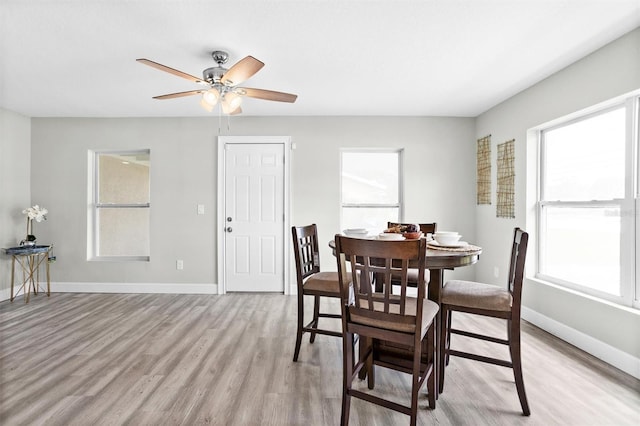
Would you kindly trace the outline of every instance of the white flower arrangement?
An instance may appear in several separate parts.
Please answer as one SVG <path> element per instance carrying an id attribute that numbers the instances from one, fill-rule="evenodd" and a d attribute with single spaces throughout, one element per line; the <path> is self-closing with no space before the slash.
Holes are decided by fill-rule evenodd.
<path id="1" fill-rule="evenodd" d="M 35 236 L 32 235 L 32 223 L 34 219 L 38 222 L 41 222 L 46 219 L 46 215 L 48 214 L 48 210 L 46 208 L 35 205 L 22 211 L 22 213 L 27 215 L 27 241 L 35 241 Z"/>
<path id="2" fill-rule="evenodd" d="M 22 213 L 27 215 L 28 219 L 32 220 L 34 219 L 38 222 L 43 222 L 41 221 L 46 220 L 46 216 L 48 212 L 47 209 L 38 205 L 33 206 L 28 208 L 22 211 Z"/>

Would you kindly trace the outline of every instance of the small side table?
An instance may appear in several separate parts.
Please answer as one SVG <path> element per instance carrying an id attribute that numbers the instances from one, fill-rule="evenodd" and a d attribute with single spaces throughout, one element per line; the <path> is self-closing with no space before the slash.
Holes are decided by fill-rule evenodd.
<path id="1" fill-rule="evenodd" d="M 33 246 L 22 246 L 9 248 L 5 249 L 5 253 L 12 256 L 11 291 L 11 303 L 20 291 L 22 291 L 26 304 L 29 300 L 32 289 L 35 296 L 40 289 L 40 277 L 39 275 L 40 267 L 44 262 L 46 273 L 46 290 L 47 296 L 50 296 L 50 286 L 49 255 L 54 245 L 35 245 Z M 17 262 L 22 270 L 22 279 L 15 292 L 16 264 Z"/>

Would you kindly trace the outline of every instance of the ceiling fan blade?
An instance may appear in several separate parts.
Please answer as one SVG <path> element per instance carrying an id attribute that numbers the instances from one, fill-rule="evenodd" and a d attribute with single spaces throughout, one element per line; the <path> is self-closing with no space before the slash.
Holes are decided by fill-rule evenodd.
<path id="1" fill-rule="evenodd" d="M 154 96 L 153 99 L 160 99 L 158 100 L 170 99 L 188 96 L 199 94 L 206 92 L 206 90 L 194 90 L 190 91 L 180 92 L 168 94 L 158 96 Z"/>
<path id="2" fill-rule="evenodd" d="M 207 83 L 200 78 L 172 68 L 144 58 L 140 58 L 135 60 L 137 61 L 162 71 L 164 71 L 179 77 L 181 77 L 196 83 L 203 84 Z"/>
<path id="3" fill-rule="evenodd" d="M 221 83 L 228 86 L 234 86 L 243 82 L 248 79 L 261 69 L 265 64 L 251 56 L 247 56 L 228 69 L 221 79 Z"/>
<path id="4" fill-rule="evenodd" d="M 273 101 L 286 102 L 292 103 L 296 101 L 298 95 L 281 92 L 269 90 L 262 89 L 248 88 L 243 87 L 235 89 L 235 92 L 240 95 L 260 99 Z"/>

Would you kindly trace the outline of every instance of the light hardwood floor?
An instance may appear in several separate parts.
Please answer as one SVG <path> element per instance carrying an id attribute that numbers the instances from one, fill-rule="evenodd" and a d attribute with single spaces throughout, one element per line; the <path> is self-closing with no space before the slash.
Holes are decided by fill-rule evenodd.
<path id="1" fill-rule="evenodd" d="M 342 374 L 341 339 L 319 335 L 312 346 L 305 334 L 298 363 L 291 362 L 295 341 L 296 297 L 268 294 L 230 294 L 226 296 L 126 294 L 52 294 L 50 298 L 40 294 L 26 304 L 20 299 L 0 303 L 0 425 L 87 425 L 110 424 L 147 425 L 205 424 L 226 425 L 338 425 L 340 417 Z M 467 425 L 614 425 L 637 424 L 640 418 L 640 382 L 525 322 L 523 340 L 524 375 L 532 416 L 522 417 L 511 370 L 453 357 L 446 371 L 445 387 L 434 411 L 427 408 L 426 394 L 421 396 L 418 424 Z M 408 425 L 409 417 L 356 399 L 352 400 L 351 425 Z M 406 403 L 409 397 L 409 376 L 379 368 L 376 379 L 376 391 Z M 466 327 L 505 333 L 501 322 L 454 314 L 454 322 L 464 322 Z M 481 350 L 489 344 L 476 342 L 470 344 Z M 454 344 L 464 345 L 463 338 L 454 335 Z M 501 348 L 488 353 L 507 356 Z M 337 312 L 339 303 L 325 300 Z"/>

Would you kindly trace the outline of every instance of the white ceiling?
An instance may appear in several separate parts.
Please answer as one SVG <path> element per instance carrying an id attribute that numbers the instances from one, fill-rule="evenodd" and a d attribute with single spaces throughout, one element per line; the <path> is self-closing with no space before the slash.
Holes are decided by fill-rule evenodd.
<path id="1" fill-rule="evenodd" d="M 475 116 L 612 41 L 640 25 L 640 0 L 360 0 L 237 1 L 193 0 L 0 0 L 0 107 L 33 117 L 130 117 L 209 116 L 200 106 L 198 96 L 167 100 L 153 100 L 152 96 L 201 88 L 194 83 L 135 62 L 135 58 L 146 58 L 200 77 L 202 70 L 215 65 L 209 53 L 216 49 L 229 51 L 229 66 L 249 54 L 267 64 L 242 86 L 296 93 L 299 99 L 293 104 L 246 99 L 243 104 L 244 115 L 342 115 Z"/>

